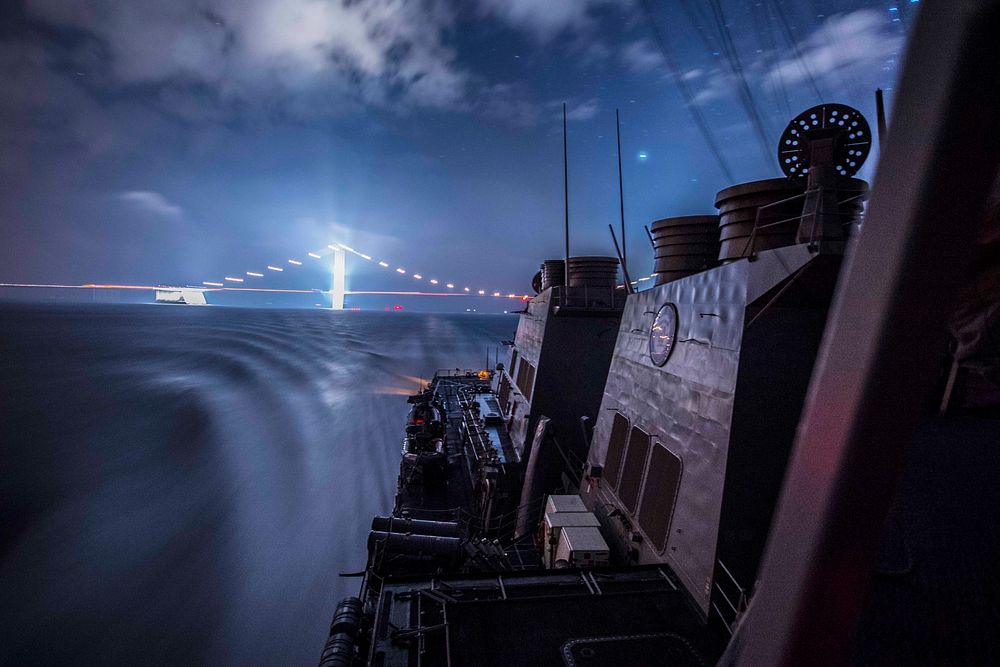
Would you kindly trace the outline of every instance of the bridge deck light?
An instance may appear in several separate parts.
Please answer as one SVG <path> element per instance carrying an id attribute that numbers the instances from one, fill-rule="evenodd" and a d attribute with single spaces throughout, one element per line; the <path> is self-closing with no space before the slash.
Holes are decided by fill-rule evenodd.
<path id="1" fill-rule="evenodd" d="M 465 287 L 463 288 L 464 292 L 470 292 L 470 288 L 469 287 Z"/>
<path id="2" fill-rule="evenodd" d="M 500 297 L 501 295 L 501 293 L 499 292 L 494 292 L 493 295 L 495 297 Z"/>
<path id="3" fill-rule="evenodd" d="M 267 269 L 278 272 L 283 272 L 284 268 L 278 267 L 271 265 L 267 265 Z"/>
<path id="4" fill-rule="evenodd" d="M 406 271 L 402 268 L 397 268 L 396 271 L 397 273 L 404 274 L 405 276 Z"/>
<path id="5" fill-rule="evenodd" d="M 258 272 L 247 271 L 245 275 L 256 277 L 263 277 L 263 274 Z"/>
<path id="6" fill-rule="evenodd" d="M 302 262 L 297 260 L 291 259 L 290 260 L 289 258 L 288 263 L 295 265 L 302 265 Z"/>
<path id="7" fill-rule="evenodd" d="M 422 279 L 422 275 L 420 274 L 416 274 L 416 273 L 412 275 L 414 278 L 419 280 Z"/>
<path id="8" fill-rule="evenodd" d="M 430 279 L 430 283 L 433 284 L 438 284 L 438 280 L 436 279 Z"/>
<path id="9" fill-rule="evenodd" d="M 384 268 L 388 268 L 389 266 L 390 265 L 386 262 L 384 261 L 380 261 L 379 260 L 378 265 Z"/>
<path id="10" fill-rule="evenodd" d="M 485 290 L 481 289 L 479 289 L 478 292 L 479 295 L 485 295 Z"/>
<path id="11" fill-rule="evenodd" d="M 372 260 L 372 257 L 366 254 L 362 253 L 357 253 L 364 259 L 370 261 Z"/>
<path id="12" fill-rule="evenodd" d="M 225 279 L 227 281 L 240 283 L 244 282 L 244 279 L 240 278 L 226 276 Z"/>
<path id="13" fill-rule="evenodd" d="M 447 283 L 446 286 L 447 288 L 452 289 L 454 288 L 454 284 L 450 283 Z"/>
<path id="14" fill-rule="evenodd" d="M 311 252 L 309 252 L 308 255 L 309 256 L 316 259 L 321 259 L 321 257 L 319 254 Z"/>
<path id="15" fill-rule="evenodd" d="M 209 286 L 220 287 L 224 287 L 223 283 L 207 281 L 203 281 L 203 284 Z"/>

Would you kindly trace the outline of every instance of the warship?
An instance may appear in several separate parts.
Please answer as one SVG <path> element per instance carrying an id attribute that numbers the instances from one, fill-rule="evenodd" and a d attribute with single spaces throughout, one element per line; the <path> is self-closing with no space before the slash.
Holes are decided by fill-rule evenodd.
<path id="1" fill-rule="evenodd" d="M 651 224 L 655 285 L 637 292 L 621 253 L 606 257 L 569 255 L 542 262 L 505 359 L 491 368 L 442 370 L 408 402 L 394 507 L 372 520 L 360 593 L 337 604 L 320 665 L 607 665 L 1000 664 L 999 486 L 993 478 L 1000 439 L 1000 329 L 1000 203 L 996 200 L 1000 114 L 1000 2 L 925 3 L 913 35 L 889 130 L 874 134 L 860 111 L 834 102 L 815 106 L 793 118 L 779 140 L 776 156 L 784 177 L 725 187 L 702 215 L 669 216 Z M 855 177 L 876 140 L 883 143 L 874 189 Z"/>

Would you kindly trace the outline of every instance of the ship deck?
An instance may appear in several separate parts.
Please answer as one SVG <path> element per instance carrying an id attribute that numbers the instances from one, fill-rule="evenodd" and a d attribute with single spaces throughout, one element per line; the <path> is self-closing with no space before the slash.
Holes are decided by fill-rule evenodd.
<path id="1" fill-rule="evenodd" d="M 438 371 L 430 387 L 444 407 L 446 417 L 446 432 L 447 462 L 445 480 L 435 483 L 399 484 L 393 514 L 398 515 L 406 514 L 414 518 L 451 521 L 467 519 L 474 505 L 473 482 L 461 432 L 463 415 L 460 396 L 469 390 L 482 391 L 489 389 L 490 381 L 480 379 L 474 371 Z"/>
<path id="2" fill-rule="evenodd" d="M 714 664 L 722 644 L 705 626 L 668 570 L 654 566 L 597 570 L 562 570 L 475 576 L 451 576 L 387 582 L 382 591 L 377 609 L 369 664 L 396 665 L 512 665 L 612 665 L 662 663 L 682 666 Z"/>

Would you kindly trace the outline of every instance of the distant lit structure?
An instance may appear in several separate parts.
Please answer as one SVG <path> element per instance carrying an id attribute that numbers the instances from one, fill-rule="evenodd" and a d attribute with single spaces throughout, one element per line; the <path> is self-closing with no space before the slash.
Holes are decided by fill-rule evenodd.
<path id="1" fill-rule="evenodd" d="M 331 308 L 334 310 L 343 310 L 346 291 L 346 253 L 344 249 L 340 248 L 333 248 L 333 277 L 331 293 Z"/>
<path id="2" fill-rule="evenodd" d="M 155 303 L 163 303 L 187 305 L 207 305 L 204 290 L 196 288 L 168 289 L 157 289 L 155 293 Z"/>

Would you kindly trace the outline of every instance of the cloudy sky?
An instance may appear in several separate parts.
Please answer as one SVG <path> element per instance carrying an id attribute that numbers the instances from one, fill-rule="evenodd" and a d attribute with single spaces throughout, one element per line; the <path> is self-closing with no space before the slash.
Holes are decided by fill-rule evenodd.
<path id="1" fill-rule="evenodd" d="M 848 103 L 874 119 L 873 89 L 887 87 L 889 103 L 905 36 L 919 5 L 916 1 L 804 0 L 132 0 L 7 0 L 0 11 L 0 230 L 0 282 L 202 284 L 299 257 L 306 264 L 256 280 L 278 288 L 329 287 L 323 264 L 305 255 L 337 240 L 422 276 L 490 290 L 525 292 L 540 260 L 562 254 L 561 104 L 569 108 L 570 202 L 573 253 L 612 253 L 606 226 L 618 220 L 614 114 L 621 108 L 629 251 L 634 274 L 649 273 L 652 260 L 642 225 L 670 215 L 713 212 L 713 193 L 731 183 L 781 175 L 772 153 L 784 124 L 796 113 L 822 100 Z M 356 289 L 414 289 L 417 281 L 356 257 L 349 260 L 350 286 Z M 699 132 L 694 117 L 704 118 L 710 135 Z"/>

